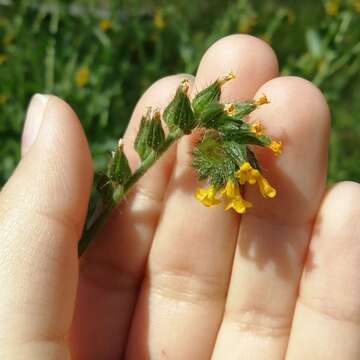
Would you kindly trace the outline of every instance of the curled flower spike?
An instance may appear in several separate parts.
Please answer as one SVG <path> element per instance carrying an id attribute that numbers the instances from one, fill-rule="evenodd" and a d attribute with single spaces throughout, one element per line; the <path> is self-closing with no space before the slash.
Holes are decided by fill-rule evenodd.
<path id="1" fill-rule="evenodd" d="M 281 141 L 276 141 L 272 140 L 270 144 L 268 146 L 274 153 L 277 156 L 281 154 L 282 150 L 282 145 Z"/>
<path id="2" fill-rule="evenodd" d="M 230 72 L 226 75 L 226 76 L 219 80 L 219 84 L 222 86 L 223 85 L 227 82 L 231 80 L 235 79 L 235 75 L 232 71 Z"/>
<path id="3" fill-rule="evenodd" d="M 258 137 L 259 136 L 263 135 L 264 129 L 263 125 L 258 121 L 257 121 L 251 124 L 251 132 L 255 133 Z"/>
<path id="4" fill-rule="evenodd" d="M 265 104 L 269 104 L 270 102 L 264 93 L 262 96 L 255 101 L 256 106 L 260 106 Z"/>
<path id="5" fill-rule="evenodd" d="M 220 204 L 220 200 L 216 198 L 217 191 L 215 187 L 216 186 L 210 185 L 207 189 L 201 188 L 197 189 L 196 193 L 195 194 L 195 198 L 201 202 L 207 207 L 211 207 L 212 206 Z"/>

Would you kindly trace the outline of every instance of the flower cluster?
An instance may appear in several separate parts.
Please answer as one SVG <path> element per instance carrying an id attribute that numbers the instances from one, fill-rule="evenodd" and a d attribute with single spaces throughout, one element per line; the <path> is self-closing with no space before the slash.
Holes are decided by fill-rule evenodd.
<path id="1" fill-rule="evenodd" d="M 260 122 L 249 123 L 246 118 L 256 108 L 269 102 L 265 94 L 256 100 L 223 104 L 219 102 L 221 91 L 221 86 L 226 82 L 234 78 L 234 74 L 230 74 L 226 77 L 216 81 L 207 88 L 194 97 L 192 104 L 200 127 L 204 127 L 204 132 L 200 140 L 194 149 L 192 164 L 200 180 L 206 180 L 210 185 L 206 188 L 200 188 L 195 191 L 195 198 L 208 207 L 214 206 L 221 203 L 221 197 L 225 202 L 225 210 L 233 209 L 243 215 L 253 204 L 242 197 L 242 187 L 246 184 L 252 185 L 257 184 L 260 192 L 265 198 L 272 198 L 276 197 L 276 191 L 265 178 L 262 174 L 260 166 L 250 146 L 255 145 L 269 148 L 275 155 L 279 155 L 282 149 L 281 142 L 273 140 L 264 134 L 264 129 Z M 201 107 L 196 104 L 200 100 Z M 214 96 L 214 88 L 216 88 L 216 95 Z"/>
<path id="2" fill-rule="evenodd" d="M 233 209 L 237 212 L 242 214 L 253 205 L 241 196 L 242 188 L 245 184 L 257 184 L 262 195 L 267 198 L 275 197 L 276 191 L 263 176 L 259 165 L 254 154 L 249 146 L 256 145 L 270 148 L 277 156 L 281 151 L 281 143 L 273 140 L 264 134 L 264 128 L 259 122 L 249 123 L 246 119 L 247 115 L 260 106 L 269 102 L 265 94 L 256 100 L 237 102 L 222 104 L 220 100 L 222 86 L 235 77 L 232 72 L 224 77 L 215 81 L 199 93 L 190 101 L 188 94 L 189 88 L 189 80 L 183 80 L 179 86 L 173 99 L 164 110 L 163 114 L 157 109 L 149 108 L 142 118 L 134 144 L 134 148 L 139 155 L 140 163 L 137 169 L 132 173 L 123 150 L 122 141 L 112 154 L 107 170 L 100 178 L 98 185 L 105 207 L 113 207 L 122 199 L 130 188 L 153 164 L 168 148 L 171 144 L 184 135 L 189 134 L 196 128 L 203 128 L 203 135 L 194 149 L 192 164 L 200 180 L 206 180 L 210 187 L 196 190 L 195 197 L 207 207 L 220 204 L 220 197 L 225 199 L 225 210 Z M 163 123 L 167 125 L 168 131 L 164 130 Z"/>

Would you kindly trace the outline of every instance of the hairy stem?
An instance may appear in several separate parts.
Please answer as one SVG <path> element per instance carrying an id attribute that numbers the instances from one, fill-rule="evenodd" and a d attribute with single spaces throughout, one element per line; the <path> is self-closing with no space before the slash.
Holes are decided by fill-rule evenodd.
<path id="1" fill-rule="evenodd" d="M 124 198 L 133 187 L 136 183 L 147 171 L 166 151 L 169 147 L 184 135 L 183 131 L 180 129 L 178 129 L 170 132 L 160 150 L 156 152 L 151 152 L 147 158 L 143 161 L 132 175 L 128 181 L 124 185 L 123 190 L 118 198 L 111 205 L 107 206 L 93 222 L 84 232 L 78 244 L 78 253 L 79 257 L 81 256 L 88 246 L 96 234 L 102 226 L 107 220 L 109 216 L 113 210 Z"/>

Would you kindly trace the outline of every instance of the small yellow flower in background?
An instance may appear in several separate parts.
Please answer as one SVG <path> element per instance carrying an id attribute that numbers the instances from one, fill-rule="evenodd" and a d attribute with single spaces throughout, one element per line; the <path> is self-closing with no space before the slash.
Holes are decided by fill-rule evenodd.
<path id="1" fill-rule="evenodd" d="M 269 104 L 270 102 L 264 93 L 262 96 L 255 101 L 256 106 L 260 106 L 265 104 Z"/>
<path id="2" fill-rule="evenodd" d="M 276 141 L 272 140 L 270 144 L 269 146 L 268 144 L 268 148 L 269 148 L 273 151 L 276 156 L 280 155 L 282 151 L 282 143 L 280 141 Z"/>
<path id="3" fill-rule="evenodd" d="M 0 54 L 0 65 L 4 64 L 7 60 L 8 58 L 9 57 L 5 54 Z"/>
<path id="4" fill-rule="evenodd" d="M 163 29 L 166 25 L 166 24 L 163 17 L 162 11 L 159 9 L 158 8 L 155 12 L 153 20 L 154 26 L 159 29 Z"/>
<path id="5" fill-rule="evenodd" d="M 253 28 L 256 23 L 256 16 L 247 16 L 247 17 L 239 21 L 238 30 L 241 33 L 249 33 Z"/>
<path id="6" fill-rule="evenodd" d="M 353 5 L 356 11 L 360 13 L 360 0 L 354 0 Z"/>
<path id="7" fill-rule="evenodd" d="M 258 121 L 257 121 L 251 124 L 251 132 L 255 133 L 258 137 L 259 136 L 263 135 L 264 130 L 265 130 L 262 124 Z"/>
<path id="8" fill-rule="evenodd" d="M 4 46 L 6 46 L 12 43 L 15 37 L 15 34 L 13 33 L 6 33 L 4 36 L 2 41 Z"/>
<path id="9" fill-rule="evenodd" d="M 325 10 L 327 14 L 331 16 L 335 16 L 338 14 L 339 10 L 340 1 L 338 0 L 327 0 L 325 4 Z"/>
<path id="10" fill-rule="evenodd" d="M 0 94 L 0 105 L 2 105 L 6 103 L 8 99 L 8 95 Z"/>
<path id="11" fill-rule="evenodd" d="M 201 202 L 207 207 L 210 207 L 216 205 L 220 203 L 220 200 L 216 198 L 217 191 L 213 185 L 212 185 L 207 188 L 208 189 L 201 188 L 197 189 L 196 193 L 195 194 L 195 198 Z"/>
<path id="12" fill-rule="evenodd" d="M 87 66 L 83 66 L 79 68 L 75 75 L 75 82 L 77 86 L 77 87 L 81 88 L 87 85 L 89 81 L 89 69 Z"/>
<path id="13" fill-rule="evenodd" d="M 101 21 L 100 19 L 99 25 L 100 29 L 104 32 L 106 32 L 112 28 L 112 22 L 108 19 L 102 19 Z"/>

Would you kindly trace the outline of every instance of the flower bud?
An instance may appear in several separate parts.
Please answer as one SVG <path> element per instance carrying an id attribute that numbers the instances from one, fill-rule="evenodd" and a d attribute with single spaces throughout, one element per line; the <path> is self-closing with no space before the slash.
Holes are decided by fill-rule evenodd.
<path id="1" fill-rule="evenodd" d="M 110 181 L 120 185 L 122 185 L 126 183 L 132 175 L 127 158 L 123 151 L 123 141 L 124 140 L 120 139 L 117 149 L 112 153 L 112 157 L 109 163 L 107 174 Z"/>
<path id="2" fill-rule="evenodd" d="M 156 152 L 162 147 L 165 141 L 165 135 L 161 122 L 161 116 L 159 111 L 155 111 L 153 116 L 149 124 L 149 131 L 147 139 L 147 146 Z"/>
<path id="3" fill-rule="evenodd" d="M 171 131 L 178 129 L 181 129 L 185 134 L 189 134 L 195 127 L 196 123 L 195 119 L 187 93 L 189 88 L 189 84 L 188 80 L 183 80 L 176 93 L 174 98 L 166 108 L 163 115 L 165 121 Z"/>
<path id="4" fill-rule="evenodd" d="M 192 102 L 192 105 L 195 112 L 198 115 L 203 112 L 205 108 L 210 104 L 220 101 L 221 90 L 221 86 L 227 82 L 235 78 L 235 75 L 231 72 L 222 79 L 218 79 L 206 88 L 198 93 L 194 98 Z"/>
<path id="5" fill-rule="evenodd" d="M 148 139 L 150 127 L 150 120 L 151 108 L 148 108 L 146 115 L 141 118 L 140 126 L 134 143 L 134 147 L 137 152 L 139 155 L 141 160 L 145 160 L 150 153 L 151 149 L 148 145 Z"/>

